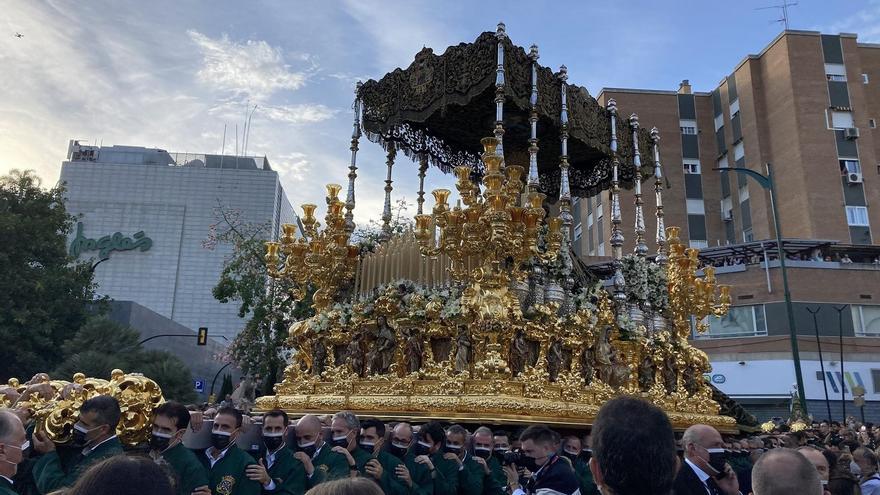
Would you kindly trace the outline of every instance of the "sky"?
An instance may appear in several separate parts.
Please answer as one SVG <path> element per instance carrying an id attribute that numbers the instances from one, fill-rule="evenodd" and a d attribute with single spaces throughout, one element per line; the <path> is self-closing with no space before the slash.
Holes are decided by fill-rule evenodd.
<path id="1" fill-rule="evenodd" d="M 327 182 L 346 184 L 355 82 L 378 78 L 397 67 L 406 67 L 424 45 L 440 54 L 449 45 L 471 41 L 503 20 L 515 45 L 539 45 L 542 65 L 556 69 L 563 63 L 568 66 L 570 83 L 584 86 L 595 96 L 603 86 L 675 90 L 682 79 L 689 79 L 695 91 L 711 91 L 747 54 L 760 52 L 783 28 L 778 8 L 760 9 L 786 0 L 541 1 L 282 0 L 0 0 L 0 164 L 0 175 L 14 168 L 35 170 L 47 186 L 57 183 L 70 138 L 97 144 L 155 147 L 177 152 L 220 153 L 226 125 L 226 153 L 235 151 L 236 128 L 242 133 L 246 107 L 257 105 L 249 134 L 248 155 L 268 156 L 294 206 L 307 202 L 320 203 Z M 789 11 L 790 29 L 857 33 L 861 42 L 880 43 L 880 0 L 800 0 Z M 362 138 L 358 162 L 356 222 L 381 217 L 385 170 L 383 150 Z M 400 153 L 394 171 L 394 198 L 415 202 L 417 166 Z M 453 183 L 436 170 L 430 170 L 427 182 L 433 187 Z"/>

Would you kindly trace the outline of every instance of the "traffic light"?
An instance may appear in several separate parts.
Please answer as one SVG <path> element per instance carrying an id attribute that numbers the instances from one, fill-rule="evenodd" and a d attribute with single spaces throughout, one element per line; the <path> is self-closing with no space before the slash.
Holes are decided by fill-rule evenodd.
<path id="1" fill-rule="evenodd" d="M 200 327 L 198 330 L 197 341 L 197 345 L 201 346 L 205 346 L 207 343 L 208 331 L 208 327 Z"/>

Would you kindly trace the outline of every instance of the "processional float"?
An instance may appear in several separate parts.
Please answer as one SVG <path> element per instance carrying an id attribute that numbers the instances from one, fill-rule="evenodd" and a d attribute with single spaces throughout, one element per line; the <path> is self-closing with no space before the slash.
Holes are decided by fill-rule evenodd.
<path id="1" fill-rule="evenodd" d="M 441 56 L 423 48 L 409 67 L 357 85 L 347 195 L 341 200 L 341 185 L 327 185 L 325 224 L 316 219 L 317 204 L 302 205 L 302 231 L 287 223 L 279 240 L 267 242 L 266 262 L 271 277 L 291 283 L 298 298 L 312 288 L 315 316 L 292 324 L 289 336 L 294 355 L 273 395 L 257 399 L 257 409 L 282 408 L 292 413 L 348 411 L 388 419 L 451 419 L 463 421 L 589 425 L 605 400 L 624 394 L 638 395 L 664 408 L 677 428 L 701 422 L 730 431 L 735 419 L 722 414 L 703 375 L 711 369 L 707 355 L 687 342 L 693 326 L 703 332 L 709 315 L 725 315 L 730 301 L 728 288 L 717 286 L 712 267 L 700 267 L 696 251 L 682 244 L 676 227 L 664 227 L 658 129 L 641 129 L 637 115 L 621 118 L 613 99 L 603 109 L 584 88 L 569 85 L 566 66 L 555 73 L 538 64 L 538 49 L 514 46 L 500 23 L 496 32 L 482 33 L 475 42 L 449 47 Z M 358 141 L 364 135 L 387 150 L 382 242 L 370 252 L 353 244 Z M 571 252 L 572 200 L 606 192 L 611 206 L 613 273 L 606 281 L 596 276 Z M 398 151 L 417 162 L 419 185 L 415 226 L 403 233 L 391 231 L 392 171 Z M 649 256 L 642 203 L 642 181 L 654 177 L 657 252 Z M 434 189 L 434 207 L 425 206 L 425 174 L 431 165 L 455 176 L 458 200 L 453 204 L 451 190 Z M 633 188 L 635 252 L 624 256 L 620 188 Z"/>

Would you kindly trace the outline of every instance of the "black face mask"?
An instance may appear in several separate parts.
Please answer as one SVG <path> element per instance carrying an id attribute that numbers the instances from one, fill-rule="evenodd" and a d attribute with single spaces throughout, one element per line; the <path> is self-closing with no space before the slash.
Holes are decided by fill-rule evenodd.
<path id="1" fill-rule="evenodd" d="M 342 447 L 347 448 L 349 443 L 348 436 L 344 436 L 339 438 L 333 437 L 330 442 L 331 446 L 336 447 Z"/>
<path id="2" fill-rule="evenodd" d="M 418 456 L 423 455 L 429 455 L 430 451 L 430 447 L 421 443 L 417 443 L 414 448 L 414 455 Z"/>
<path id="3" fill-rule="evenodd" d="M 521 458 L 522 465 L 517 467 L 524 468 L 533 473 L 537 471 L 539 467 L 537 463 L 535 458 L 526 455 L 522 455 Z"/>
<path id="4" fill-rule="evenodd" d="M 232 436 L 228 433 L 222 432 L 214 432 L 211 436 L 212 446 L 218 450 L 224 450 L 230 445 Z"/>
<path id="5" fill-rule="evenodd" d="M 305 446 L 297 445 L 297 450 L 304 453 L 309 457 L 312 458 L 317 450 L 316 442 L 311 442 L 310 444 Z"/>
<path id="6" fill-rule="evenodd" d="M 500 460 L 504 458 L 505 453 L 510 449 L 500 448 L 494 448 L 492 452 L 493 456 L 494 456 Z"/>
<path id="7" fill-rule="evenodd" d="M 452 453 L 456 455 L 459 455 L 461 451 L 461 446 L 445 445 L 444 448 L 444 453 Z"/>
<path id="8" fill-rule="evenodd" d="M 262 437 L 264 444 L 269 452 L 273 452 L 280 448 L 284 442 L 284 438 L 282 434 L 274 435 L 268 435 L 264 434 Z"/>
<path id="9" fill-rule="evenodd" d="M 407 452 L 408 448 L 406 447 L 396 445 L 392 442 L 388 447 L 388 452 L 393 455 L 399 459 L 403 460 Z"/>
<path id="10" fill-rule="evenodd" d="M 155 433 L 152 433 L 149 441 L 149 445 L 150 449 L 159 452 L 164 452 L 169 446 L 173 436 L 168 435 Z"/>
<path id="11" fill-rule="evenodd" d="M 592 451 L 589 449 L 582 449 L 580 456 L 585 462 L 589 461 L 592 455 Z"/>
<path id="12" fill-rule="evenodd" d="M 579 454 L 574 454 L 564 451 L 563 450 L 562 455 L 567 458 L 571 461 L 572 465 L 578 460 L 579 456 Z"/>
<path id="13" fill-rule="evenodd" d="M 358 443 L 359 448 L 370 454 L 373 454 L 375 447 L 375 443 L 370 443 L 363 441 L 362 441 Z"/>
<path id="14" fill-rule="evenodd" d="M 493 453 L 491 449 L 485 448 L 474 448 L 474 455 L 477 457 L 487 460 L 491 457 Z"/>

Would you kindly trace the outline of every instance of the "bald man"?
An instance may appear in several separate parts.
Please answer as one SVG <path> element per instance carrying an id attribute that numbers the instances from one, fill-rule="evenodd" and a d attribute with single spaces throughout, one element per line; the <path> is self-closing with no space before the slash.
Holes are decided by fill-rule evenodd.
<path id="1" fill-rule="evenodd" d="M 0 495 L 17 495 L 13 488 L 13 479 L 17 471 L 17 467 L 24 459 L 24 453 L 29 447 L 24 428 L 18 416 L 7 409 L 0 409 Z"/>
<path id="2" fill-rule="evenodd" d="M 727 462 L 723 439 L 718 431 L 711 426 L 698 424 L 688 428 L 684 433 L 681 441 L 685 456 L 685 461 L 680 468 L 674 484 L 674 491 L 676 495 L 739 495 L 739 485 L 736 475 Z"/>
<path id="3" fill-rule="evenodd" d="M 325 481 L 348 477 L 350 469 L 345 456 L 331 450 L 332 446 L 326 444 L 323 437 L 323 424 L 316 415 L 305 415 L 298 421 L 295 428 L 296 444 L 294 457 L 303 463 L 308 479 L 308 487 L 310 488 Z"/>
<path id="4" fill-rule="evenodd" d="M 819 448 L 811 446 L 805 446 L 797 449 L 816 469 L 823 487 L 823 492 L 828 494 L 827 486 L 828 484 L 830 472 L 830 466 L 828 460 Z"/>
<path id="5" fill-rule="evenodd" d="M 802 453 L 789 449 L 782 448 L 770 450 L 761 457 L 753 468 L 753 495 L 822 495 L 823 491 L 819 475 L 815 467 Z"/>

